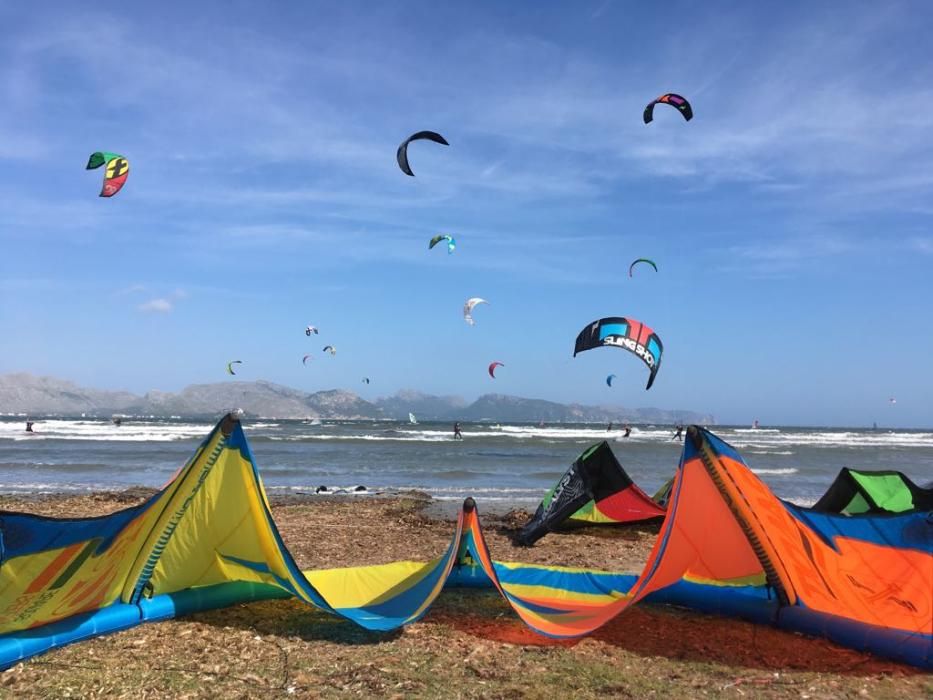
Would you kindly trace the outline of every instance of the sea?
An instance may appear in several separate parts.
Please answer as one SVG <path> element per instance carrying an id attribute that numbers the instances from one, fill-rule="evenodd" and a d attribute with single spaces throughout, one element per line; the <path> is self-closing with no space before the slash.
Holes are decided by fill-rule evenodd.
<path id="1" fill-rule="evenodd" d="M 674 473 L 683 447 L 670 425 L 634 425 L 628 439 L 618 426 L 583 424 L 490 423 L 462 424 L 462 440 L 453 440 L 452 424 L 445 422 L 259 420 L 243 419 L 243 424 L 268 493 L 314 494 L 323 486 L 330 493 L 354 498 L 416 490 L 442 501 L 458 501 L 470 495 L 486 509 L 532 508 L 586 447 L 606 439 L 632 479 L 651 495 Z M 126 417 L 118 427 L 109 419 L 75 418 L 36 419 L 33 433 L 26 433 L 23 417 L 0 417 L 0 492 L 10 494 L 74 493 L 162 486 L 189 457 L 214 425 L 210 421 Z M 933 430 L 719 426 L 711 430 L 740 451 L 749 466 L 782 498 L 809 506 L 824 493 L 841 467 L 902 471 L 922 486 L 933 481 Z"/>

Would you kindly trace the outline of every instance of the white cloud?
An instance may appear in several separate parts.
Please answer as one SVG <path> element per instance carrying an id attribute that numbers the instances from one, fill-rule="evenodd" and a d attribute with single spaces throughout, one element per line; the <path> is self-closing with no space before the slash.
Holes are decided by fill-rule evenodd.
<path id="1" fill-rule="evenodd" d="M 170 300 L 163 298 L 154 298 L 138 306 L 137 309 L 143 312 L 166 313 L 170 313 L 174 308 L 173 304 Z"/>

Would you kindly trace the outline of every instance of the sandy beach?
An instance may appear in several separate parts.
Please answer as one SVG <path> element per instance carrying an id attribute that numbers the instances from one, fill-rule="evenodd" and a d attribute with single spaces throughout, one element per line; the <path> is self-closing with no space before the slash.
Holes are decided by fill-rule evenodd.
<path id="1" fill-rule="evenodd" d="M 553 641 L 529 630 L 494 590 L 447 590 L 423 619 L 395 633 L 374 634 L 290 599 L 252 603 L 137 628 L 65 647 L 18 665 L 0 675 L 2 697 L 442 697 L 554 697 L 555 693 L 576 697 L 695 697 L 700 696 L 810 698 L 866 697 L 885 698 L 925 697 L 933 693 L 930 676 L 915 669 L 814 639 L 758 625 L 666 607 L 642 605 L 626 612 L 590 637 L 573 641 Z M 275 498 L 272 510 L 285 541 L 302 568 L 326 568 L 436 557 L 448 544 L 453 525 L 445 509 L 420 493 L 391 498 Z M 512 545 L 510 535 L 528 514 L 516 510 L 503 515 L 483 514 L 483 524 L 494 559 L 552 564 L 639 572 L 655 540 L 657 525 L 586 529 L 546 537 L 530 550 Z M 1 497 L 0 508 L 59 517 L 87 517 L 109 513 L 142 501 L 148 491 L 135 490 L 74 496 Z"/>

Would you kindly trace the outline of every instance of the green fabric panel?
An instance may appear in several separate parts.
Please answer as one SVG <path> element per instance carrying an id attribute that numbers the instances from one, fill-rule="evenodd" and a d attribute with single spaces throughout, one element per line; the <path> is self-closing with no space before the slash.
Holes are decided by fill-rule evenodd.
<path id="1" fill-rule="evenodd" d="M 868 495 L 875 505 L 890 512 L 897 513 L 912 510 L 914 506 L 911 492 L 904 484 L 898 475 L 873 475 L 850 471 L 851 475 Z"/>
<path id="2" fill-rule="evenodd" d="M 842 513 L 847 514 L 858 514 L 868 512 L 871 508 L 871 506 L 861 493 L 856 493 L 856 494 L 846 506 L 846 507 L 842 509 Z"/>
<path id="3" fill-rule="evenodd" d="M 588 522 L 599 522 L 600 520 L 596 514 L 595 501 L 591 500 L 590 501 L 569 517 L 568 520 Z"/>

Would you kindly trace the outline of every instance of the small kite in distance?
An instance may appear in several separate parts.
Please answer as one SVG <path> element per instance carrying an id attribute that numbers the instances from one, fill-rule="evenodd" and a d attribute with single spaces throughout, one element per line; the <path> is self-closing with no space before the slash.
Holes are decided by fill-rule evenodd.
<path id="1" fill-rule="evenodd" d="M 242 364 L 242 361 L 236 360 L 227 363 L 226 370 L 230 375 L 236 375 L 236 374 L 233 369 L 232 365 L 237 364 Z"/>
<path id="2" fill-rule="evenodd" d="M 489 302 L 481 298 L 469 298 L 465 303 L 463 309 L 463 316 L 466 323 L 472 326 L 476 324 L 472 316 L 472 311 L 475 306 L 479 304 L 488 304 Z"/>
<path id="3" fill-rule="evenodd" d="M 612 385 L 612 380 L 617 377 L 616 376 L 615 374 L 611 374 L 607 376 L 606 381 L 607 386 L 611 387 Z"/>
<path id="4" fill-rule="evenodd" d="M 305 330 L 306 336 L 310 336 L 313 334 L 317 335 L 318 334 L 318 330 L 316 327 L 312 326 L 308 325 Z"/>
<path id="5" fill-rule="evenodd" d="M 302 360 L 303 365 L 306 365 L 309 359 L 313 359 L 311 354 L 305 354 Z"/>
<path id="6" fill-rule="evenodd" d="M 672 93 L 667 93 L 650 102 L 645 108 L 643 115 L 644 124 L 649 124 L 653 119 L 654 106 L 659 103 L 669 104 L 679 110 L 686 121 L 692 120 L 693 115 L 692 107 L 689 102 L 682 96 Z"/>
<path id="7" fill-rule="evenodd" d="M 121 190 L 127 179 L 129 171 L 129 165 L 127 159 L 118 154 L 107 152 L 95 152 L 89 158 L 86 169 L 93 170 L 106 165 L 103 186 L 99 197 L 111 197 Z"/>
<path id="8" fill-rule="evenodd" d="M 495 379 L 495 369 L 500 366 L 505 366 L 503 362 L 495 361 L 490 364 L 488 368 L 488 372 L 491 378 Z"/>
<path id="9" fill-rule="evenodd" d="M 362 383 L 369 385 L 370 384 L 370 380 L 367 376 L 362 379 Z"/>
<path id="10" fill-rule="evenodd" d="M 633 277 L 633 271 L 636 264 L 641 263 L 645 263 L 649 265 L 657 272 L 658 270 L 657 266 L 652 260 L 643 258 L 639 258 L 632 262 L 629 269 L 629 274 L 630 278 Z"/>
<path id="11" fill-rule="evenodd" d="M 446 234 L 441 234 L 433 237 L 429 243 L 429 249 L 433 249 L 436 244 L 443 240 L 447 239 L 448 255 L 454 252 L 456 245 L 455 239 L 451 236 Z"/>
<path id="12" fill-rule="evenodd" d="M 449 144 L 444 137 L 437 133 L 432 131 L 419 131 L 409 137 L 402 142 L 398 148 L 397 153 L 397 161 L 400 168 L 405 174 L 413 177 L 414 175 L 409 165 L 407 153 L 408 146 L 412 141 L 421 140 L 429 140 L 442 145 L 449 146 Z"/>
<path id="13" fill-rule="evenodd" d="M 322 352 L 329 352 L 332 356 L 336 354 L 336 349 L 334 346 L 328 345 L 323 348 Z"/>

